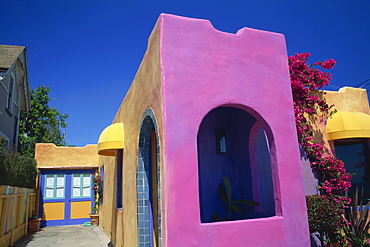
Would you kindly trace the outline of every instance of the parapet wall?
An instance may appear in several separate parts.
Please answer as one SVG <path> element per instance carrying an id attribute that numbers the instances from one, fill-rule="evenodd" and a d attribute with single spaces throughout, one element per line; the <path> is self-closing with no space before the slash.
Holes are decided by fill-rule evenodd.
<path id="1" fill-rule="evenodd" d="M 37 143 L 36 146 L 35 157 L 37 164 L 37 168 L 42 169 L 63 169 L 94 168 L 98 168 L 99 157 L 97 154 L 97 145 L 87 145 L 84 147 L 59 147 L 54 144 L 50 143 Z"/>

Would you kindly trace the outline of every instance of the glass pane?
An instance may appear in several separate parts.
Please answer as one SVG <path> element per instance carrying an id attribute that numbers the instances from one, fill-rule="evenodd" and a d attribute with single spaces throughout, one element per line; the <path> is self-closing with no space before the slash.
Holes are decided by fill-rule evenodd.
<path id="1" fill-rule="evenodd" d="M 49 188 L 54 188 L 54 175 L 46 175 L 46 187 Z"/>
<path id="2" fill-rule="evenodd" d="M 81 179 L 80 178 L 80 174 L 73 174 L 73 187 L 80 187 L 80 183 Z"/>
<path id="3" fill-rule="evenodd" d="M 370 184 L 363 179 L 367 177 L 365 172 L 368 167 L 368 163 L 367 165 L 366 160 L 364 146 L 361 142 L 361 144 L 356 144 L 340 146 L 335 146 L 336 157 L 340 159 L 344 162 L 346 171 L 352 174 L 351 183 L 353 184 L 349 191 L 353 191 L 358 188 L 360 198 L 368 200 L 370 197 Z"/>
<path id="4" fill-rule="evenodd" d="M 91 183 L 90 174 L 83 174 L 83 185 L 84 187 L 89 186 L 90 186 Z"/>
<path id="5" fill-rule="evenodd" d="M 64 184 L 65 180 L 64 178 L 64 174 L 57 174 L 57 187 L 61 187 L 64 188 Z"/>
<path id="6" fill-rule="evenodd" d="M 45 197 L 48 198 L 53 198 L 54 196 L 53 195 L 54 189 L 46 189 L 45 193 Z"/>
<path id="7" fill-rule="evenodd" d="M 79 197 L 80 195 L 80 188 L 79 187 L 77 188 L 73 188 L 73 197 Z"/>
<path id="8" fill-rule="evenodd" d="M 56 197 L 61 198 L 65 197 L 64 196 L 64 188 L 57 188 L 56 191 Z"/>
<path id="9" fill-rule="evenodd" d="M 84 187 L 83 190 L 83 196 L 90 196 L 90 191 L 91 191 L 90 187 Z"/>

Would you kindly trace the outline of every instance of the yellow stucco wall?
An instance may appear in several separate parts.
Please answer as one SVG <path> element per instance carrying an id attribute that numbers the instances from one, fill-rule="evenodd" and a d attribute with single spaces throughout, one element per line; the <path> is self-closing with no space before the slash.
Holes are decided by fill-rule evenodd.
<path id="1" fill-rule="evenodd" d="M 105 168 L 104 197 L 110 199 L 104 199 L 104 202 L 100 209 L 101 219 L 100 224 L 106 234 L 111 240 L 115 246 L 137 246 L 137 213 L 136 190 L 136 173 L 138 149 L 140 127 L 143 114 L 147 108 L 151 108 L 155 115 L 158 128 L 160 146 L 163 151 L 163 138 L 162 103 L 160 49 L 160 25 L 161 19 L 160 17 L 149 38 L 147 50 L 133 82 L 122 103 L 112 123 L 122 122 L 124 127 L 124 144 L 125 148 L 123 152 L 123 185 L 122 189 L 123 193 L 123 209 L 122 213 L 117 211 L 115 207 L 116 202 L 110 198 L 116 198 L 110 191 L 116 192 L 115 188 L 116 178 L 109 177 L 115 165 L 115 161 L 109 161 L 105 158 L 100 158 L 100 165 L 109 163 L 109 165 L 104 165 Z M 163 159 L 161 154 L 160 160 L 161 168 Z"/>
<path id="2" fill-rule="evenodd" d="M 115 182 L 116 177 L 115 176 L 116 172 L 115 157 L 109 156 L 100 156 L 100 165 L 103 166 L 104 164 L 104 191 L 102 203 L 99 206 L 99 225 L 103 230 L 109 239 L 113 240 L 113 235 L 115 235 L 115 232 L 113 224 L 115 221 L 116 199 L 115 194 L 116 193 Z"/>
<path id="3" fill-rule="evenodd" d="M 80 168 L 97 168 L 99 163 L 99 157 L 97 154 L 97 145 L 87 145 L 84 147 L 59 147 L 54 144 L 50 143 L 37 143 L 36 146 L 35 157 L 38 169 L 64 169 L 64 168 L 68 169 L 73 168 L 73 169 Z"/>
<path id="4" fill-rule="evenodd" d="M 336 92 L 334 91 L 325 91 L 326 93 L 325 97 L 329 105 L 334 104 L 334 108 L 338 111 L 357 112 L 361 112 L 365 113 L 370 114 L 368 99 L 366 89 L 355 88 L 349 87 L 343 87 Z"/>
<path id="5" fill-rule="evenodd" d="M 366 89 L 355 88 L 349 87 L 344 87 L 336 91 L 324 91 L 315 93 L 322 99 L 324 97 L 328 105 L 334 105 L 332 109 L 336 109 L 339 112 L 362 112 L 368 114 L 370 114 L 369 104 Z M 314 141 L 323 143 L 329 152 L 332 152 L 333 144 L 328 142 L 327 137 L 326 126 L 328 118 L 325 114 L 320 113 L 309 120 L 313 123 L 314 131 Z"/>

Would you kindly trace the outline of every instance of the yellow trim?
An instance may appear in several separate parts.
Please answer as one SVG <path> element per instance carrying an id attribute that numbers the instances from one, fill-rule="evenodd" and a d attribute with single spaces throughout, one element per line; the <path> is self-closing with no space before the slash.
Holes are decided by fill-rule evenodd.
<path id="1" fill-rule="evenodd" d="M 370 138 L 370 115 L 360 112 L 337 112 L 328 120 L 327 125 L 327 133 L 329 141 L 333 140 L 353 138 Z"/>
<path id="2" fill-rule="evenodd" d="M 124 148 L 123 141 L 124 143 L 123 123 L 115 123 L 111 125 L 104 129 L 100 135 L 98 142 L 98 154 L 100 155 L 113 156 L 115 155 L 115 150 Z"/>

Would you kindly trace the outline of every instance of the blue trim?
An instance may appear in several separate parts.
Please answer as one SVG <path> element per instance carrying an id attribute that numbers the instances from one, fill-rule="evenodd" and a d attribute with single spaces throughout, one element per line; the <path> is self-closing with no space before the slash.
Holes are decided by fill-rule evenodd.
<path id="1" fill-rule="evenodd" d="M 91 173 L 90 173 L 84 172 L 86 173 L 73 173 L 71 177 L 71 197 L 72 199 L 81 198 L 90 198 L 92 196 L 92 192 L 90 189 L 90 195 L 88 196 L 83 196 L 83 191 L 84 187 L 83 180 L 84 177 L 82 176 L 85 174 L 89 174 L 89 185 L 91 189 L 92 187 L 92 177 Z M 74 174 L 79 174 L 80 182 L 80 188 L 79 186 L 80 192 L 80 196 L 73 196 L 73 192 L 74 184 L 73 179 L 72 179 Z"/>
<path id="2" fill-rule="evenodd" d="M 65 199 L 66 195 L 66 191 L 65 193 L 66 187 L 66 174 L 64 173 L 59 173 L 57 174 L 44 174 L 47 175 L 55 175 L 53 176 L 54 178 L 53 193 L 53 197 L 49 197 L 46 199 Z M 61 174 L 64 175 L 64 193 L 63 197 L 58 197 L 56 196 L 57 192 L 57 180 L 58 176 L 56 176 Z M 46 189 L 48 188 L 44 187 L 44 196 L 46 193 Z"/>
<path id="3" fill-rule="evenodd" d="M 122 164 L 123 158 L 123 151 L 124 150 L 120 149 L 117 154 L 117 165 L 116 163 L 117 169 L 117 184 L 116 188 L 117 193 L 116 206 L 118 209 L 122 209 L 122 170 L 123 162 Z"/>
<path id="4" fill-rule="evenodd" d="M 72 225 L 77 224 L 81 224 L 85 222 L 90 220 L 90 218 L 70 219 L 71 203 L 69 202 L 87 201 L 91 201 L 91 208 L 93 205 L 93 193 L 91 192 L 89 197 L 76 198 L 72 198 L 72 174 L 78 173 L 91 174 L 95 172 L 95 170 L 88 169 L 84 170 L 81 169 L 77 170 L 45 170 L 41 171 L 40 184 L 40 191 L 41 193 L 40 197 L 39 210 L 39 215 L 42 216 L 43 214 L 43 203 L 60 202 L 65 202 L 65 212 L 64 210 L 65 219 L 61 220 L 56 220 L 42 221 L 41 224 L 42 227 L 47 226 Z M 45 192 L 45 175 L 49 174 L 65 174 L 65 198 L 54 198 L 56 199 L 50 198 L 44 199 L 43 196 Z"/>

